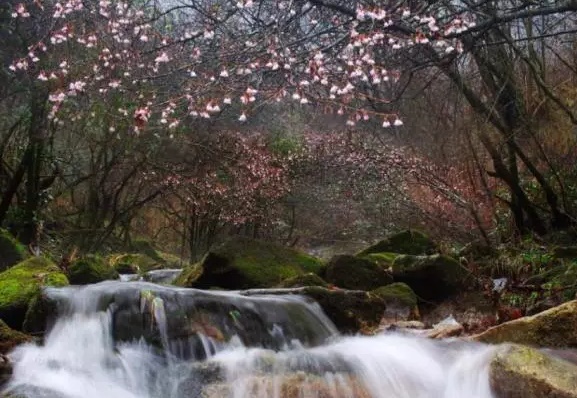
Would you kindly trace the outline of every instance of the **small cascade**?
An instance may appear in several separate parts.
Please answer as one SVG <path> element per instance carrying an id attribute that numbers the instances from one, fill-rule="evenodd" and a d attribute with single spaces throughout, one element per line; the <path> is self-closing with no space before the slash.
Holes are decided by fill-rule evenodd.
<path id="1" fill-rule="evenodd" d="M 6 387 L 6 393 L 29 398 L 179 398 L 192 397 L 215 398 L 289 398 L 293 397 L 372 398 L 492 398 L 487 368 L 493 349 L 480 345 L 442 342 L 397 335 L 384 335 L 372 337 L 339 337 L 335 328 L 316 304 L 297 296 L 246 296 L 230 292 L 213 292 L 162 286 L 144 282 L 104 282 L 90 286 L 49 289 L 46 295 L 58 305 L 57 319 L 42 345 L 28 344 L 18 347 L 11 355 L 14 365 L 13 377 Z"/>

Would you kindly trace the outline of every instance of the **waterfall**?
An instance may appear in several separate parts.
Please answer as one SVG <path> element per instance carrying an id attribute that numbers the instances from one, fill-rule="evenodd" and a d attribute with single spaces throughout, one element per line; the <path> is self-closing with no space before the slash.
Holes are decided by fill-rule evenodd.
<path id="1" fill-rule="evenodd" d="M 90 286 L 48 289 L 46 295 L 58 304 L 58 318 L 42 344 L 24 344 L 10 354 L 14 364 L 13 377 L 6 387 L 6 393 L 32 398 L 182 398 L 186 397 L 277 398 L 301 397 L 306 398 L 491 398 L 488 370 L 492 349 L 482 345 L 440 341 L 390 334 L 368 337 L 342 337 L 316 304 L 297 296 L 244 296 L 238 293 L 213 292 L 162 286 L 144 282 L 106 282 Z"/>

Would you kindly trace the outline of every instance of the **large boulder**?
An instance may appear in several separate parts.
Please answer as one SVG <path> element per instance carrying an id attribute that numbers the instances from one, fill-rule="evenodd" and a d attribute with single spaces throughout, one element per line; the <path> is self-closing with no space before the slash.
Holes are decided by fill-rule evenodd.
<path id="1" fill-rule="evenodd" d="M 577 300 L 573 300 L 530 317 L 521 318 L 493 327 L 474 337 L 475 340 L 487 343 L 498 344 L 507 342 L 544 347 L 577 347 Z"/>
<path id="2" fill-rule="evenodd" d="M 490 367 L 490 377 L 492 388 L 499 398 L 577 398 L 577 366 L 564 360 L 549 356 L 542 352 L 526 346 L 512 345 L 501 349 L 492 360 Z"/>
<path id="3" fill-rule="evenodd" d="M 241 289 L 273 287 L 286 279 L 310 272 L 318 273 L 322 266 L 321 261 L 306 254 L 279 244 L 246 238 L 237 237 L 211 249 L 201 262 L 201 272 L 196 280 L 192 280 L 190 270 L 185 270 L 183 277 L 178 279 L 177 284 L 188 287 L 204 288 Z M 192 271 L 193 275 L 197 270 L 196 268 Z M 186 277 L 186 283 L 182 282 Z"/>
<path id="4" fill-rule="evenodd" d="M 384 314 L 385 321 L 411 320 L 419 318 L 418 299 L 416 295 L 413 291 L 407 284 L 401 282 L 397 282 L 386 286 L 383 286 L 372 291 L 371 294 L 384 300 L 386 304 L 386 310 Z"/>
<path id="5" fill-rule="evenodd" d="M 322 279 L 321 277 L 314 273 L 305 273 L 307 274 L 298 275 L 294 277 L 289 278 L 281 282 L 277 287 L 282 288 L 290 288 L 312 286 L 318 286 L 327 288 L 329 286 L 327 282 Z"/>
<path id="6" fill-rule="evenodd" d="M 12 328 L 19 330 L 21 329 L 30 302 L 40 291 L 42 286 L 65 286 L 69 284 L 68 280 L 65 274 L 61 272 L 57 265 L 47 258 L 41 257 L 33 257 L 22 262 L 0 274 L 0 317 Z"/>
<path id="7" fill-rule="evenodd" d="M 0 229 L 0 272 L 22 261 L 26 258 L 26 249 L 24 245 L 23 245 L 6 230 L 4 229 Z"/>
<path id="8" fill-rule="evenodd" d="M 118 272 L 107 262 L 102 257 L 95 255 L 87 255 L 75 260 L 68 269 L 68 275 L 70 283 L 76 285 L 82 285 L 96 283 L 106 280 L 113 280 L 118 279 Z"/>
<path id="9" fill-rule="evenodd" d="M 365 256 L 372 253 L 381 253 L 386 252 L 415 255 L 426 255 L 436 253 L 439 251 L 437 244 L 421 232 L 412 230 L 406 230 L 392 235 L 363 250 L 356 255 L 361 256 Z"/>
<path id="10" fill-rule="evenodd" d="M 397 282 L 403 282 L 410 286 L 420 299 L 427 301 L 439 302 L 457 292 L 463 285 L 468 274 L 465 268 L 456 260 L 445 255 L 436 254 L 427 256 L 403 255 L 398 256 L 394 261 L 392 265 L 392 269 L 393 279 Z"/>
<path id="11" fill-rule="evenodd" d="M 392 276 L 383 268 L 374 262 L 369 260 L 349 255 L 340 255 L 332 258 L 324 269 L 322 275 L 327 282 L 341 288 L 353 290 L 370 290 L 392 283 Z"/>
<path id="12" fill-rule="evenodd" d="M 386 308 L 386 301 L 380 297 L 369 292 L 335 289 L 331 289 L 315 286 L 286 289 L 267 289 L 263 290 L 257 289 L 244 291 L 240 294 L 249 295 L 281 295 L 292 294 L 303 295 L 312 299 L 319 304 L 325 314 L 335 325 L 341 333 L 350 334 L 355 334 L 361 332 L 369 332 L 377 328 Z"/>
<path id="13" fill-rule="evenodd" d="M 107 263 L 120 274 L 144 274 L 150 271 L 165 268 L 165 264 L 157 259 L 152 258 L 146 254 L 136 253 L 122 253 L 120 254 L 113 254 L 107 257 Z"/>

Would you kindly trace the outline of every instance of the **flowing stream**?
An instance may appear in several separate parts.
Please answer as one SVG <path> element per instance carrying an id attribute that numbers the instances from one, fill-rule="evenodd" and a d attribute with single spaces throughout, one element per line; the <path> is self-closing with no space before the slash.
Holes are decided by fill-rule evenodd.
<path id="1" fill-rule="evenodd" d="M 11 355 L 14 365 L 13 377 L 6 387 L 6 393 L 33 398 L 181 398 L 187 397 L 282 398 L 489 398 L 493 396 L 489 386 L 488 365 L 493 349 L 480 345 L 442 342 L 391 334 L 369 337 L 342 337 L 316 304 L 296 296 L 256 296 L 175 288 L 144 282 L 106 282 L 94 285 L 47 290 L 47 296 L 57 304 L 58 314 L 42 345 L 28 344 L 18 347 Z"/>

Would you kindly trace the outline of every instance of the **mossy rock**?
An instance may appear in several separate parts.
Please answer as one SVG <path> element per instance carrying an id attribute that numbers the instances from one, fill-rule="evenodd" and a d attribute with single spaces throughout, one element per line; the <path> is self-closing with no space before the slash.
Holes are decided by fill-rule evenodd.
<path id="1" fill-rule="evenodd" d="M 490 377 L 492 389 L 501 398 L 577 398 L 577 366 L 561 359 L 549 356 L 542 352 L 532 348 L 518 345 L 513 345 L 502 349 L 496 354 L 490 365 Z"/>
<path id="2" fill-rule="evenodd" d="M 373 262 L 378 265 L 382 268 L 387 269 L 391 267 L 393 262 L 399 255 L 398 253 L 383 252 L 381 253 L 373 253 L 360 257 L 368 260 Z"/>
<path id="3" fill-rule="evenodd" d="M 396 282 L 389 285 L 378 288 L 370 292 L 371 294 L 380 298 L 386 303 L 386 309 L 384 314 L 384 318 L 398 320 L 410 320 L 419 319 L 420 317 L 418 306 L 418 298 L 411 288 L 407 284 L 400 282 Z"/>
<path id="4" fill-rule="evenodd" d="M 6 230 L 4 229 L 0 229 L 0 272 L 24 260 L 26 257 L 27 252 L 25 246 L 23 245 Z"/>
<path id="5" fill-rule="evenodd" d="M 182 273 L 177 277 L 173 283 L 174 285 L 184 287 L 189 287 L 193 286 L 197 279 L 201 276 L 203 271 L 201 263 L 193 263 L 195 264 L 190 264 L 184 267 Z"/>
<path id="6" fill-rule="evenodd" d="M 424 255 L 436 253 L 439 251 L 437 244 L 424 234 L 418 231 L 410 230 L 406 230 L 392 235 L 382 240 L 358 253 L 357 255 L 361 257 L 374 253 L 385 253 L 383 252 L 416 255 Z"/>
<path id="7" fill-rule="evenodd" d="M 22 328 L 24 332 L 32 335 L 39 336 L 44 335 L 56 321 L 58 316 L 58 307 L 57 302 L 46 295 L 44 291 L 37 293 L 30 302 L 26 313 Z"/>
<path id="8" fill-rule="evenodd" d="M 11 329 L 5 322 L 0 319 L 0 354 L 5 355 L 11 351 L 16 346 L 32 340 L 32 337 L 28 335 L 18 331 Z"/>
<path id="9" fill-rule="evenodd" d="M 142 275 L 149 271 L 165 268 L 164 264 L 144 254 L 132 253 L 125 253 L 121 254 L 114 254 L 107 257 L 107 263 L 119 273 L 138 273 Z"/>
<path id="10" fill-rule="evenodd" d="M 386 286 L 383 286 L 372 291 L 372 294 L 384 299 L 385 301 L 410 307 L 416 307 L 418 303 L 417 297 L 413 290 L 406 284 L 401 282 L 397 282 Z"/>
<path id="11" fill-rule="evenodd" d="M 175 255 L 157 250 L 149 241 L 142 239 L 136 239 L 132 244 L 132 250 L 133 254 L 143 254 L 154 260 L 159 264 L 166 268 L 178 268 L 182 267 L 184 263 L 182 259 Z"/>
<path id="12" fill-rule="evenodd" d="M 193 282 L 192 286 L 187 284 L 187 287 L 207 288 L 217 287 L 225 289 L 244 289 L 273 287 L 286 279 L 310 272 L 318 273 L 322 266 L 322 261 L 306 254 L 279 244 L 241 237 L 235 237 L 222 244 L 211 249 L 201 262 L 202 274 Z"/>
<path id="13" fill-rule="evenodd" d="M 21 329 L 30 301 L 40 292 L 42 286 L 65 286 L 69 284 L 68 280 L 65 274 L 61 272 L 57 265 L 47 258 L 41 257 L 32 257 L 1 273 L 0 274 L 0 317 L 12 328 L 19 330 Z"/>
<path id="14" fill-rule="evenodd" d="M 499 344 L 507 342 L 521 344 L 544 347 L 566 347 L 577 348 L 577 300 L 574 300 L 535 315 L 528 317 L 520 318 L 491 328 L 481 334 L 474 337 L 475 340 L 486 343 Z"/>
<path id="15" fill-rule="evenodd" d="M 332 258 L 323 270 L 322 275 L 327 282 L 341 288 L 353 290 L 371 290 L 381 286 L 389 284 L 393 281 L 391 275 L 373 261 L 349 255 L 340 255 Z"/>
<path id="16" fill-rule="evenodd" d="M 118 279 L 118 272 L 101 257 L 96 255 L 86 255 L 74 261 L 70 266 L 68 270 L 68 275 L 70 283 L 76 285 L 83 285 L 96 283 L 108 280 L 113 280 Z"/>
<path id="17" fill-rule="evenodd" d="M 327 287 L 329 286 L 326 281 L 324 281 L 321 277 L 316 274 L 312 273 L 305 273 L 307 274 L 300 275 L 294 276 L 296 277 L 289 278 L 281 282 L 277 287 L 284 288 L 289 288 L 311 286 L 316 286 Z"/>
<path id="18" fill-rule="evenodd" d="M 468 275 L 467 271 L 457 260 L 445 255 L 436 254 L 428 256 L 401 255 L 396 258 L 392 265 L 392 269 L 393 279 L 398 282 L 403 282 L 410 286 L 419 298 L 428 301 L 440 301 L 456 293 L 463 285 Z"/>

